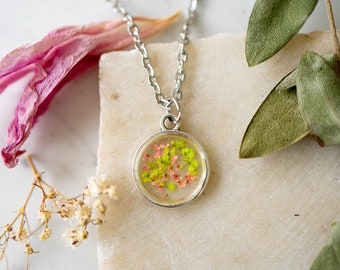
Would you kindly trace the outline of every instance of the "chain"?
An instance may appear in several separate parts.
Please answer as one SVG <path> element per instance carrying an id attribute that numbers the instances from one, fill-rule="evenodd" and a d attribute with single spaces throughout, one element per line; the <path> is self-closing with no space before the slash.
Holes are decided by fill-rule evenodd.
<path id="1" fill-rule="evenodd" d="M 149 83 L 152 88 L 156 100 L 165 110 L 169 111 L 174 103 L 179 113 L 179 107 L 178 102 L 182 97 L 182 92 L 181 87 L 186 78 L 186 74 L 184 69 L 184 65 L 187 61 L 188 55 L 185 49 L 186 46 L 189 42 L 190 27 L 194 18 L 197 6 L 197 0 L 190 0 L 190 4 L 182 28 L 180 35 L 180 49 L 177 55 L 178 68 L 175 77 L 175 87 L 172 94 L 172 97 L 165 98 L 162 92 L 154 71 L 148 52 L 144 43 L 141 39 L 139 27 L 137 26 L 132 17 L 118 0 L 107 0 L 112 6 L 113 10 L 114 10 L 121 14 L 122 18 L 126 22 L 129 35 L 133 38 L 135 48 L 140 52 L 142 63 L 148 74 L 148 79 Z M 180 121 L 177 118 L 174 122 Z"/>

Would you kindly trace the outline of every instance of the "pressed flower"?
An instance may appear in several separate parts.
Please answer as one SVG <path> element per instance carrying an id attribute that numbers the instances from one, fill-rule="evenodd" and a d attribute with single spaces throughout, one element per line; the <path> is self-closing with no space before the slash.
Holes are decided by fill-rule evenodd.
<path id="1" fill-rule="evenodd" d="M 57 29 L 51 32 L 40 41 L 30 46 L 24 46 L 17 49 L 8 54 L 0 63 L 0 94 L 4 91 L 7 86 L 29 73 L 33 73 L 33 77 L 28 83 L 15 110 L 14 116 L 8 128 L 8 134 L 6 146 L 2 150 L 2 154 L 4 162 L 8 167 L 12 167 L 16 165 L 18 161 L 18 156 L 24 152 L 20 148 L 29 135 L 31 129 L 36 122 L 38 117 L 45 112 L 54 96 L 65 84 L 93 66 L 97 65 L 100 55 L 108 51 L 120 50 L 133 44 L 133 40 L 127 33 L 124 21 L 107 21 L 83 26 L 70 26 Z M 136 21 L 140 27 L 140 33 L 142 37 L 147 37 L 163 29 L 179 15 L 177 13 L 170 17 L 165 19 L 156 19 L 136 18 Z"/>

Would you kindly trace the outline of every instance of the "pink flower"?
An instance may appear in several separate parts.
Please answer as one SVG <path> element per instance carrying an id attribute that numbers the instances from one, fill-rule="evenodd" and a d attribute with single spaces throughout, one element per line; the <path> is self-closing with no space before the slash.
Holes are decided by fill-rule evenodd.
<path id="1" fill-rule="evenodd" d="M 155 151 L 154 158 L 156 159 L 162 156 L 162 155 L 161 151 L 157 151 L 156 153 Z"/>
<path id="2" fill-rule="evenodd" d="M 173 155 L 172 157 L 171 155 L 171 160 L 172 164 L 176 164 L 178 159 L 178 156 L 177 155 Z"/>
<path id="3" fill-rule="evenodd" d="M 177 181 L 179 179 L 179 175 L 175 173 L 171 173 L 171 176 L 174 181 Z"/>
<path id="4" fill-rule="evenodd" d="M 164 190 L 163 189 L 163 187 L 159 182 L 153 181 L 152 180 L 151 185 L 155 187 L 160 191 Z"/>
<path id="5" fill-rule="evenodd" d="M 154 144 L 153 147 L 155 151 L 160 151 L 161 149 L 159 145 L 158 144 Z"/>
<path id="6" fill-rule="evenodd" d="M 183 180 L 179 181 L 178 182 L 178 186 L 179 188 L 183 188 L 186 187 L 187 181 Z"/>
<path id="7" fill-rule="evenodd" d="M 151 158 L 150 154 L 145 154 L 142 159 L 142 161 L 147 162 L 145 161 L 150 161 L 151 159 Z"/>
<path id="8" fill-rule="evenodd" d="M 0 94 L 5 90 L 7 86 L 19 79 L 28 73 L 32 72 L 34 76 L 28 83 L 24 90 L 18 105 L 17 105 L 14 116 L 8 128 L 8 133 L 7 142 L 1 153 L 5 164 L 9 167 L 15 166 L 18 161 L 18 156 L 24 152 L 20 148 L 29 135 L 31 129 L 36 122 L 38 117 L 45 112 L 56 93 L 67 83 L 90 68 L 97 65 L 100 55 L 106 52 L 122 49 L 129 46 L 133 43 L 131 38 L 127 33 L 126 26 L 123 21 L 106 21 L 83 26 L 69 26 L 60 28 L 51 32 L 40 41 L 30 46 L 24 46 L 16 49 L 3 58 L 0 62 Z M 135 21 L 139 25 L 141 36 L 145 38 L 163 29 L 171 23 L 179 14 L 177 13 L 166 19 L 156 19 L 136 18 Z"/>
<path id="9" fill-rule="evenodd" d="M 188 173 L 185 177 L 187 183 L 191 183 L 197 178 L 194 176 L 189 174 Z"/>
<path id="10" fill-rule="evenodd" d="M 166 144 L 161 144 L 160 147 L 162 149 L 168 148 L 170 144 L 168 143 Z"/>

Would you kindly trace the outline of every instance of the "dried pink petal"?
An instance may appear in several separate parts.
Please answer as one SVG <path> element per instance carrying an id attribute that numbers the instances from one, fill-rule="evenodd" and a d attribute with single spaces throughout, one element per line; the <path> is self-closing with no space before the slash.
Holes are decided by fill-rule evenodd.
<path id="1" fill-rule="evenodd" d="M 31 129 L 35 123 L 39 115 L 43 114 L 48 107 L 55 94 L 67 83 L 90 68 L 97 65 L 100 55 L 106 52 L 124 49 L 132 44 L 132 39 L 127 33 L 124 21 L 107 21 L 83 26 L 70 26 L 57 29 L 51 32 L 40 41 L 30 46 L 25 46 L 18 48 L 10 53 L 0 61 L 0 93 L 4 92 L 7 86 L 19 79 L 28 73 L 33 72 L 34 76 L 28 83 L 16 108 L 14 116 L 8 128 L 8 134 L 6 146 L 2 149 L 1 153 L 5 164 L 9 167 L 14 167 L 18 161 L 18 156 L 24 152 L 20 148 L 29 135 Z M 141 36 L 145 38 L 161 30 L 170 24 L 178 15 L 177 13 L 165 19 L 157 19 L 137 18 L 135 19 L 139 26 Z"/>

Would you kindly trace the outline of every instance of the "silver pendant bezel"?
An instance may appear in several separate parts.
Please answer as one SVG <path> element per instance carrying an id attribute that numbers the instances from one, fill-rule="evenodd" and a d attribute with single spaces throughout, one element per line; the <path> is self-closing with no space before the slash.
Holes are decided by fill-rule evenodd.
<path id="1" fill-rule="evenodd" d="M 208 160 L 207 155 L 202 146 L 194 137 L 186 133 L 176 129 L 172 130 L 168 130 L 162 129 L 162 130 L 153 134 L 142 143 L 139 147 L 134 156 L 132 166 L 132 174 L 135 185 L 145 198 L 151 202 L 159 206 L 171 208 L 186 205 L 192 202 L 199 197 L 205 188 L 207 184 L 209 177 L 210 169 Z M 173 201 L 159 198 L 148 191 L 143 182 L 140 175 L 140 164 L 142 159 L 142 155 L 151 144 L 155 143 L 155 141 L 159 140 L 164 137 L 178 137 L 190 142 L 196 146 L 196 152 L 199 153 L 202 169 L 201 175 L 199 179 L 196 180 L 199 181 L 196 189 L 189 195 L 185 199 Z"/>

